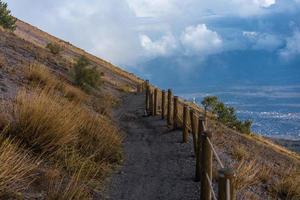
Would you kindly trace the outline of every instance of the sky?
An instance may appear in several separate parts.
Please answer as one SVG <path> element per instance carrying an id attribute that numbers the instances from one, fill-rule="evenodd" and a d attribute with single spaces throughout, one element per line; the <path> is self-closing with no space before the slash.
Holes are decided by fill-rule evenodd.
<path id="1" fill-rule="evenodd" d="M 300 55 L 300 0 L 217 0 L 211 1 L 199 0 L 90 0 L 3 0 L 8 3 L 13 15 L 42 29 L 52 34 L 70 42 L 118 65 L 125 66 L 135 66 L 146 61 L 161 57 L 169 57 L 174 55 L 195 57 L 204 59 L 208 56 L 236 50 L 264 50 L 272 52 L 284 60 L 290 60 Z"/>

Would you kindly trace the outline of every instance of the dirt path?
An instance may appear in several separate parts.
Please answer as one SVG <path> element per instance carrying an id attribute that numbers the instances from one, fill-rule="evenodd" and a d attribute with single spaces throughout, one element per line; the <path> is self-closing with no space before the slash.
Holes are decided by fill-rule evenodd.
<path id="1" fill-rule="evenodd" d="M 144 95 L 128 95 L 124 100 L 122 106 L 115 114 L 119 119 L 120 126 L 126 134 L 124 142 L 124 148 L 125 158 L 123 166 L 112 176 L 107 199 L 120 200 L 145 200 L 168 199 L 172 200 L 197 199 L 199 196 L 199 190 L 198 183 L 193 182 L 194 172 L 194 159 L 191 144 L 181 144 L 181 132 L 168 129 L 165 121 L 160 119 L 160 117 L 143 117 L 144 107 Z"/>

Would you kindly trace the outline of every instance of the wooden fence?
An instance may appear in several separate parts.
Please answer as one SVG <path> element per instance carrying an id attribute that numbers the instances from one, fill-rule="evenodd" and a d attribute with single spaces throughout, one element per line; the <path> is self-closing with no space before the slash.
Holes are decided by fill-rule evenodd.
<path id="1" fill-rule="evenodd" d="M 137 88 L 138 92 L 145 92 L 145 114 L 148 116 L 155 116 L 160 115 L 162 119 L 166 119 L 167 125 L 175 130 L 180 128 L 182 131 L 182 142 L 187 144 L 190 133 L 192 135 L 193 147 L 196 161 L 195 168 L 195 181 L 201 183 L 200 200 L 236 200 L 236 195 L 235 186 L 234 184 L 236 176 L 234 170 L 230 168 L 226 168 L 219 157 L 217 152 L 214 147 L 212 136 L 214 134 L 206 129 L 206 120 L 203 113 L 199 107 L 192 103 L 181 99 L 177 96 L 173 96 L 171 88 L 166 92 L 165 90 L 161 90 L 149 84 L 148 80 Z M 212 176 L 213 158 L 215 158 L 219 166 L 217 182 L 217 194 L 215 191 L 213 185 Z"/>

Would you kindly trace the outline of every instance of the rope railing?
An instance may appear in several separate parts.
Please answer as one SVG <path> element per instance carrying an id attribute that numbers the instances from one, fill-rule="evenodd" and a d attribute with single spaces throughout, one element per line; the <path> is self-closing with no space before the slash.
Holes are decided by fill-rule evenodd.
<path id="1" fill-rule="evenodd" d="M 217 200 L 216 195 L 214 191 L 213 185 L 211 180 L 207 173 L 206 174 L 206 178 L 209 183 L 209 188 L 210 186 L 212 196 L 214 200 Z"/>
<path id="2" fill-rule="evenodd" d="M 221 167 L 222 168 L 224 168 L 224 166 L 219 157 L 212 143 L 209 138 L 206 138 L 211 148 L 216 159 L 218 163 Z"/>
<path id="3" fill-rule="evenodd" d="M 142 88 L 141 92 L 145 91 L 146 95 L 145 104 L 146 104 L 145 109 L 148 116 L 155 116 L 160 112 L 162 120 L 166 118 L 168 127 L 172 126 L 174 130 L 178 129 L 182 129 L 183 143 L 187 143 L 189 134 L 190 132 L 192 135 L 194 152 L 196 160 L 195 181 L 201 181 L 201 200 L 211 200 L 211 196 L 215 200 L 231 200 L 235 199 L 235 192 L 233 183 L 235 178 L 235 174 L 233 170 L 225 167 L 220 158 L 213 144 L 212 138 L 213 134 L 212 132 L 206 130 L 207 120 L 212 118 L 210 116 L 206 116 L 202 110 L 194 103 L 183 100 L 176 96 L 173 96 L 172 90 L 168 88 L 168 91 L 162 90 L 150 85 L 148 81 L 141 87 L 136 88 Z M 214 156 L 220 168 L 218 172 L 218 196 L 214 191 L 212 177 L 212 162 Z"/>

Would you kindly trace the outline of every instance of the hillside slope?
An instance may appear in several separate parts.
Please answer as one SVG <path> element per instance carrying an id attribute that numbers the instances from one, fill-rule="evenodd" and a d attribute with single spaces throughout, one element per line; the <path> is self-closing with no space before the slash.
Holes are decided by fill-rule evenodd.
<path id="1" fill-rule="evenodd" d="M 126 93 L 136 91 L 136 86 L 141 82 L 139 78 L 85 52 L 70 45 L 62 46 L 62 51 L 58 54 L 54 54 L 42 44 L 46 44 L 55 42 L 62 44 L 63 42 L 29 25 L 19 21 L 17 31 L 13 33 L 0 28 L 0 159 L 1 163 L 0 170 L 0 199 L 98 199 L 103 181 L 115 166 L 122 161 L 122 151 L 121 147 L 122 135 L 117 125 L 112 118 L 112 111 L 121 101 L 121 97 Z M 82 56 L 86 57 L 90 69 L 96 68 L 95 72 L 101 79 L 100 85 L 94 88 L 81 88 L 75 84 L 74 67 Z M 25 35 L 30 35 L 30 38 L 21 38 Z M 38 43 L 34 41 L 42 41 L 45 43 Z"/>

